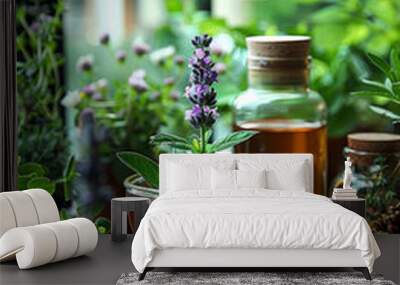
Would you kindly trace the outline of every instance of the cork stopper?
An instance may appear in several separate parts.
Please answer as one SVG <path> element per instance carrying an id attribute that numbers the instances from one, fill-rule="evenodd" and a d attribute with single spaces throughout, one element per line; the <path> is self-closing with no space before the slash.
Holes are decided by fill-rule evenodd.
<path id="1" fill-rule="evenodd" d="M 248 59 L 249 83 L 280 84 L 296 84 L 307 85 L 308 81 L 308 67 L 311 60 L 309 56 L 310 37 L 306 36 L 255 36 L 246 38 L 248 50 Z"/>
<path id="2" fill-rule="evenodd" d="M 255 36 L 251 37 L 247 37 L 246 39 L 248 50 L 248 54 L 249 58 L 262 58 L 282 60 L 303 60 L 308 58 L 309 52 L 310 41 L 310 37 L 306 36 Z"/>
<path id="3" fill-rule="evenodd" d="M 348 142 L 348 146 L 353 149 L 359 151 L 378 153 L 393 153 L 400 152 L 400 135 L 393 134 L 389 133 L 352 133 L 347 136 Z"/>

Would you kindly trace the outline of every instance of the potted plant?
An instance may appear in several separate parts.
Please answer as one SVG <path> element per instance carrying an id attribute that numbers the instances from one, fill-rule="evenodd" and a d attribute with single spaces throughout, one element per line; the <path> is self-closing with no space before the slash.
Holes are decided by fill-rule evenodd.
<path id="1" fill-rule="evenodd" d="M 185 96 L 191 105 L 190 109 L 186 111 L 185 117 L 195 131 L 192 135 L 187 138 L 182 137 L 171 134 L 161 133 L 154 135 L 151 139 L 151 143 L 162 147 L 166 146 L 174 150 L 189 153 L 213 153 L 227 149 L 247 140 L 257 133 L 253 131 L 245 131 L 233 132 L 225 137 L 212 141 L 213 134 L 212 129 L 219 115 L 217 108 L 217 94 L 212 84 L 217 83 L 218 75 L 210 55 L 210 45 L 213 39 L 207 35 L 193 37 L 192 44 L 195 48 L 192 55 L 189 60 L 189 66 L 191 70 L 189 85 L 185 89 Z M 137 153 L 131 152 L 120 152 L 116 155 L 128 167 L 135 171 L 136 175 L 128 177 L 125 181 L 125 187 L 133 194 L 154 198 L 158 197 L 158 164 L 149 158 Z"/>
<path id="2" fill-rule="evenodd" d="M 371 166 L 363 176 L 365 184 L 370 185 L 366 191 L 365 196 L 367 200 L 367 212 L 370 211 L 370 223 L 377 241 L 382 252 L 382 256 L 377 261 L 375 267 L 377 272 L 385 274 L 385 278 L 390 279 L 397 283 L 400 282 L 400 241 L 400 157 L 398 157 L 398 163 L 392 167 L 388 167 L 385 161 L 379 160 Z M 383 82 L 362 79 L 362 82 L 369 88 L 366 90 L 351 93 L 354 95 L 375 98 L 380 97 L 385 103 L 392 103 L 394 107 L 400 107 L 400 53 L 398 49 L 392 49 L 390 56 L 390 65 L 384 59 L 372 54 L 368 55 L 371 61 L 378 69 L 384 73 L 385 77 Z M 386 117 L 392 120 L 395 131 L 400 123 L 400 113 L 379 106 L 371 105 L 370 107 L 373 111 Z M 374 213 L 374 209 L 379 209 L 378 213 Z"/>

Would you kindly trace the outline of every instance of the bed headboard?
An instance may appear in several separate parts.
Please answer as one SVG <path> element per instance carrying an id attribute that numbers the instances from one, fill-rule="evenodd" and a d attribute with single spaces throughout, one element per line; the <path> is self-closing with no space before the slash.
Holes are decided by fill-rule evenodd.
<path id="1" fill-rule="evenodd" d="M 169 162 L 183 163 L 188 163 L 192 162 L 199 163 L 215 162 L 219 160 L 224 161 L 230 161 L 228 160 L 236 161 L 242 159 L 246 159 L 265 160 L 269 163 L 276 161 L 303 161 L 307 164 L 308 174 L 307 180 L 309 181 L 306 191 L 313 193 L 313 154 L 264 154 L 266 153 L 258 154 L 242 154 L 220 153 L 217 154 L 161 154 L 159 161 L 159 176 L 160 194 L 165 193 L 166 189 L 167 181 L 168 177 L 167 172 Z"/>

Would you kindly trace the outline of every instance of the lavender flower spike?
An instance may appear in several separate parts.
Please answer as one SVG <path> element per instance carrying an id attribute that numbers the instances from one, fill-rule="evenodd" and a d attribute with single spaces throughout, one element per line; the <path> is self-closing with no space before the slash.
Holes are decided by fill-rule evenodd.
<path id="1" fill-rule="evenodd" d="M 190 77 L 190 84 L 185 89 L 185 96 L 193 105 L 192 109 L 186 112 L 186 120 L 188 120 L 194 128 L 201 129 L 203 134 L 205 129 L 211 128 L 215 122 L 218 115 L 216 107 L 217 102 L 216 97 L 216 91 L 212 86 L 217 80 L 218 74 L 213 61 L 211 60 L 209 47 L 213 39 L 207 35 L 197 36 L 191 41 L 195 49 L 189 60 L 189 66 L 192 71 Z"/>

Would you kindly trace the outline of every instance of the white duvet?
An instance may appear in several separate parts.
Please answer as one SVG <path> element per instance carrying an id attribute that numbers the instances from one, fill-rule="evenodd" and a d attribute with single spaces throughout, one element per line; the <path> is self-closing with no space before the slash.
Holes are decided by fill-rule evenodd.
<path id="1" fill-rule="evenodd" d="M 197 191 L 174 192 L 165 194 L 154 201 L 141 222 L 132 244 L 132 261 L 136 269 L 141 273 L 152 258 L 155 249 L 176 248 L 244 248 L 339 249 L 359 249 L 367 267 L 372 271 L 374 260 L 380 255 L 380 251 L 365 219 L 354 213 L 332 202 L 326 197 L 305 192 L 261 190 L 254 189 L 247 191 L 237 191 L 229 193 L 222 193 L 217 197 L 203 193 L 199 195 Z"/>

